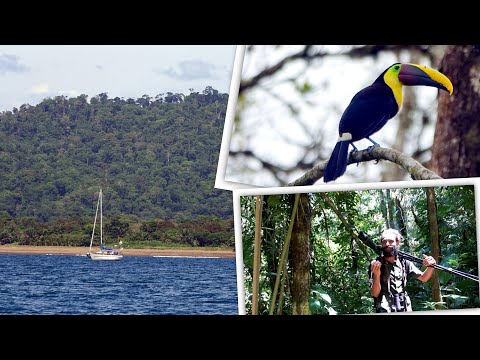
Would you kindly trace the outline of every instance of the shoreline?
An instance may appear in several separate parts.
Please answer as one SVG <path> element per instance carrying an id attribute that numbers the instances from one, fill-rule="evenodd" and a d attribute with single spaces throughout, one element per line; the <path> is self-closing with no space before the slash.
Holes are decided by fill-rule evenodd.
<path id="1" fill-rule="evenodd" d="M 184 249 L 180 248 L 176 249 L 130 249 L 126 248 L 123 252 L 124 257 L 135 256 L 159 256 L 182 257 L 208 257 L 231 258 L 235 258 L 235 252 L 232 250 L 219 250 L 199 248 L 200 249 Z M 36 246 L 18 245 L 14 246 L 8 245 L 0 245 L 0 254 L 47 255 L 64 255 L 85 256 L 89 251 L 89 247 L 50 246 Z"/>

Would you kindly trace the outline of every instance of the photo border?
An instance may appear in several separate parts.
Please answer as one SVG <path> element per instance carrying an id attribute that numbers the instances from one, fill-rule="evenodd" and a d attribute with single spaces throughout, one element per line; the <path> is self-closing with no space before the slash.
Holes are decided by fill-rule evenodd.
<path id="1" fill-rule="evenodd" d="M 235 246 L 237 273 L 238 307 L 239 311 L 239 315 L 246 315 L 245 302 L 244 273 L 242 230 L 240 196 L 273 195 L 284 194 L 313 193 L 337 191 L 350 191 L 384 189 L 413 188 L 419 188 L 445 186 L 453 186 L 474 185 L 475 210 L 477 241 L 477 260 L 480 266 L 480 243 L 479 239 L 480 229 L 480 223 L 479 219 L 480 211 L 480 191 L 478 186 L 480 183 L 480 178 L 456 178 L 454 179 L 430 180 L 397 181 L 370 183 L 340 184 L 336 185 L 320 185 L 264 188 L 264 187 L 237 189 L 233 190 L 234 223 L 235 235 Z M 456 309 L 432 311 L 418 311 L 403 313 L 406 315 L 456 315 L 480 314 L 480 308 L 473 309 Z"/>
<path id="2" fill-rule="evenodd" d="M 226 181 L 225 176 L 230 146 L 231 137 L 233 130 L 234 121 L 238 96 L 245 53 L 246 45 L 237 45 L 230 87 L 229 95 L 222 139 L 217 167 L 216 179 L 215 182 L 214 187 L 218 189 L 231 190 L 242 188 L 257 188 L 256 186 Z"/>

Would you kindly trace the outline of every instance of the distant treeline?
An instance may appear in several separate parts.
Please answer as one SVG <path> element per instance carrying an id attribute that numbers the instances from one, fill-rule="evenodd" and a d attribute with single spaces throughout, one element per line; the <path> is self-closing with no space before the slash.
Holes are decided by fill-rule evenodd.
<path id="1" fill-rule="evenodd" d="M 133 216 L 126 217 L 117 217 L 105 221 L 104 228 L 104 234 L 107 244 L 115 244 L 121 239 L 124 247 L 157 247 L 173 245 L 178 246 L 199 246 L 234 247 L 233 218 L 223 220 L 213 216 L 201 216 L 194 220 L 175 221 L 171 220 L 155 220 L 143 221 Z M 19 245 L 50 246 L 89 246 L 91 239 L 93 227 L 93 218 L 73 219 L 58 219 L 49 223 L 40 223 L 34 218 L 24 217 L 15 219 L 3 210 L 0 214 L 0 245 L 15 243 Z M 99 244 L 99 232 L 98 227 L 95 232 L 94 241 L 95 246 Z"/>

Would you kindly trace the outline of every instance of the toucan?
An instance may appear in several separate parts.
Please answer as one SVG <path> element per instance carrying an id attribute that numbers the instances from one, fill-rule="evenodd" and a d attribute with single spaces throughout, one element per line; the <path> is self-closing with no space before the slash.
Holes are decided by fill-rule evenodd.
<path id="1" fill-rule="evenodd" d="M 323 177 L 325 182 L 333 181 L 345 173 L 348 159 L 348 149 L 350 144 L 357 150 L 353 143 L 362 139 L 368 139 L 375 147 L 380 145 L 369 137 L 378 131 L 393 117 L 398 113 L 401 107 L 403 86 L 412 86 L 419 85 L 435 87 L 453 94 L 453 86 L 450 80 L 443 74 L 438 71 L 422 65 L 407 63 L 395 63 L 389 67 L 369 86 L 359 91 L 352 99 L 342 116 L 339 125 L 339 138 L 325 168 Z"/>

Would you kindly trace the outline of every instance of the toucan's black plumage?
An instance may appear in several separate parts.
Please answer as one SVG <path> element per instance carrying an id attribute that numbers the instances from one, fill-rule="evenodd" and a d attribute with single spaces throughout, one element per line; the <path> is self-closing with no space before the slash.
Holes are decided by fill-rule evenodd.
<path id="1" fill-rule="evenodd" d="M 324 181 L 328 182 L 336 179 L 344 174 L 347 166 L 349 145 L 355 142 L 365 138 L 371 141 L 375 145 L 379 145 L 369 138 L 378 131 L 393 117 L 397 114 L 402 104 L 402 97 L 403 85 L 411 86 L 415 85 L 432 86 L 453 93 L 453 87 L 449 79 L 438 71 L 420 65 L 395 63 L 388 68 L 376 79 L 374 83 L 358 92 L 353 98 L 341 117 L 339 128 L 339 138 L 327 164 L 324 171 Z"/>

